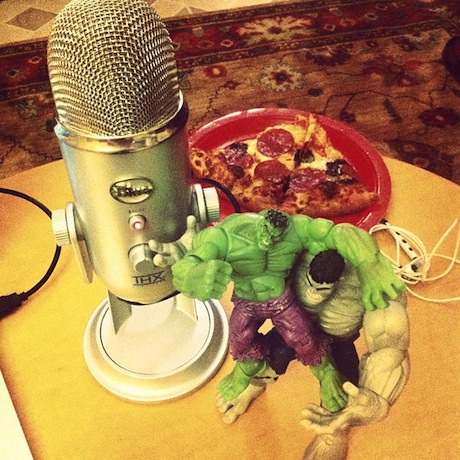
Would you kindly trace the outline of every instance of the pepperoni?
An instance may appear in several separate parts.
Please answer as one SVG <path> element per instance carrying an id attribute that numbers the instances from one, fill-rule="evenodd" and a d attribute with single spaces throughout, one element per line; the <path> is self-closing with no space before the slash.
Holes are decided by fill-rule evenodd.
<path id="1" fill-rule="evenodd" d="M 254 174 L 256 178 L 260 178 L 276 184 L 279 184 L 289 177 L 290 172 L 286 166 L 276 159 L 272 159 L 258 164 L 255 169 Z"/>
<path id="2" fill-rule="evenodd" d="M 260 152 L 265 155 L 271 157 L 275 157 L 287 152 L 293 148 L 294 144 L 294 139 L 290 132 L 284 129 L 280 128 L 273 128 L 266 131 L 261 135 L 257 141 L 257 147 Z"/>
<path id="3" fill-rule="evenodd" d="M 318 187 L 325 179 L 325 174 L 323 171 L 311 168 L 301 168 L 303 169 L 298 169 L 292 172 L 290 176 L 290 181 L 289 188 L 295 192 L 301 192 L 307 190 L 311 190 Z"/>

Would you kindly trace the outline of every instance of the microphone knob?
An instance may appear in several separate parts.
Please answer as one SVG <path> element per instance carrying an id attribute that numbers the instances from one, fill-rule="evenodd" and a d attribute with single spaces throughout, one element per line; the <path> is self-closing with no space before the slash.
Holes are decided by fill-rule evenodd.
<path id="1" fill-rule="evenodd" d="M 83 278 L 87 283 L 91 283 L 93 270 L 85 240 L 83 238 L 74 204 L 70 202 L 66 204 L 66 209 L 54 210 L 52 213 L 52 228 L 55 238 L 56 244 L 60 247 L 68 244 L 72 245 Z"/>
<path id="2" fill-rule="evenodd" d="M 199 184 L 194 184 L 192 187 L 193 194 L 192 207 L 192 212 L 200 223 L 206 226 L 210 223 L 219 221 L 220 217 L 220 203 L 217 191 L 214 187 L 204 188 Z"/>
<path id="3" fill-rule="evenodd" d="M 129 258 L 135 271 L 141 274 L 148 274 L 152 273 L 154 266 L 153 259 L 155 254 L 150 249 L 147 244 L 139 244 L 131 248 L 129 252 Z"/>
<path id="4" fill-rule="evenodd" d="M 67 221 L 66 214 L 66 210 L 62 209 L 57 210 L 52 210 L 52 228 L 57 246 L 61 247 L 68 244 L 71 244 L 71 239 Z"/>
<path id="5" fill-rule="evenodd" d="M 209 223 L 215 222 L 219 222 L 220 218 L 220 202 L 219 197 L 217 191 L 214 187 L 203 188 L 204 199 L 206 206 L 207 215 L 207 219 Z"/>

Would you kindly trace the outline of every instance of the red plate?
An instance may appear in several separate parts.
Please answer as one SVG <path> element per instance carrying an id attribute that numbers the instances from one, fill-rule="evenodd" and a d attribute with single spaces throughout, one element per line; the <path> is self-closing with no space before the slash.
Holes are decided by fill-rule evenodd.
<path id="1" fill-rule="evenodd" d="M 339 150 L 358 173 L 361 179 L 368 187 L 379 195 L 379 200 L 367 209 L 359 213 L 339 217 L 333 219 L 335 223 L 347 222 L 368 230 L 383 218 L 388 207 L 391 194 L 391 182 L 388 170 L 377 150 L 361 135 L 346 125 L 323 116 L 315 115 L 326 131 L 334 147 Z M 269 126 L 293 121 L 298 114 L 308 116 L 309 114 L 298 110 L 290 109 L 266 108 L 258 108 L 245 111 L 231 113 L 202 126 L 193 132 L 190 137 L 190 146 L 206 150 L 227 146 L 234 142 L 242 141 L 255 136 Z M 223 200 L 222 205 L 222 215 L 225 216 L 233 212 L 230 203 Z"/>

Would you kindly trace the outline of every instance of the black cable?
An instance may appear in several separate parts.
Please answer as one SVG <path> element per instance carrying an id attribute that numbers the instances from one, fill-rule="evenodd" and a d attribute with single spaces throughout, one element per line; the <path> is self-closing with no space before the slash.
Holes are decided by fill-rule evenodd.
<path id="1" fill-rule="evenodd" d="M 12 313 L 20 307 L 25 300 L 40 289 L 48 280 L 54 271 L 58 262 L 62 248 L 56 245 L 55 253 L 48 269 L 41 279 L 30 289 L 22 293 L 13 293 L 8 295 L 0 296 L 0 319 Z M 31 196 L 15 190 L 4 188 L 0 188 L 0 193 L 11 195 L 26 200 L 41 209 L 51 220 L 52 214 L 51 210 L 42 203 Z M 199 179 L 214 186 L 224 193 L 231 203 L 236 213 L 240 213 L 241 209 L 236 199 L 229 189 L 222 184 L 212 179 L 205 178 Z"/>
<path id="2" fill-rule="evenodd" d="M 46 272 L 40 280 L 30 289 L 20 294 L 14 293 L 0 297 L 0 319 L 10 314 L 20 307 L 25 300 L 40 289 L 48 280 L 51 276 L 55 269 L 59 259 L 61 251 L 60 247 L 56 245 L 56 247 L 53 258 Z M 41 209 L 51 220 L 52 214 L 51 210 L 42 203 L 31 196 L 15 190 L 4 188 L 0 188 L 0 193 L 3 193 L 23 199 L 31 203 Z"/>
<path id="3" fill-rule="evenodd" d="M 199 180 L 206 182 L 216 187 L 224 193 L 227 197 L 231 203 L 236 213 L 241 213 L 241 209 L 235 197 L 229 189 L 225 186 L 219 182 L 209 178 L 199 178 Z"/>

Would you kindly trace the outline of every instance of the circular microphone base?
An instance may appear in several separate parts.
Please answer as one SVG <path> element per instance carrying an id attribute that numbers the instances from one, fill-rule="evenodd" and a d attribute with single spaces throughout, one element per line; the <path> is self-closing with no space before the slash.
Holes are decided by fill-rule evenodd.
<path id="1" fill-rule="evenodd" d="M 131 305 L 132 313 L 115 334 L 109 302 L 106 298 L 94 311 L 85 330 L 83 346 L 85 360 L 90 371 L 96 380 L 109 391 L 124 399 L 142 403 L 152 403 L 175 399 L 197 390 L 209 381 L 221 366 L 227 354 L 229 333 L 226 315 L 220 303 L 214 300 L 204 302 L 193 300 L 196 316 L 190 315 L 177 308 L 179 295 L 152 305 Z"/>

